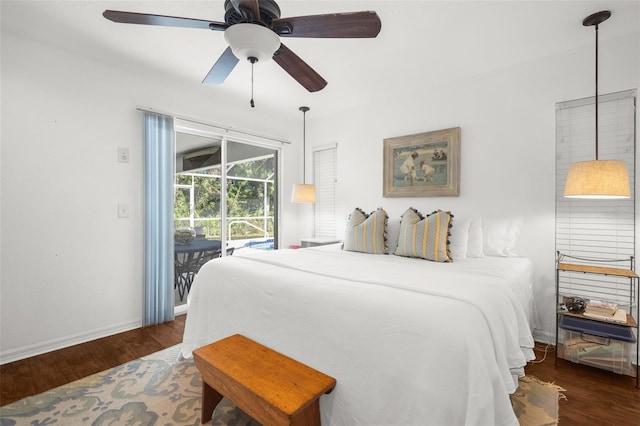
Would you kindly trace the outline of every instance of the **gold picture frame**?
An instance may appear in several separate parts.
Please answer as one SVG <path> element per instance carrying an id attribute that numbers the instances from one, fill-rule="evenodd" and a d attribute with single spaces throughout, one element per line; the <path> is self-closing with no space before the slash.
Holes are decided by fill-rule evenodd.
<path id="1" fill-rule="evenodd" d="M 418 197 L 459 196 L 460 190 L 460 151 L 461 131 L 460 127 L 446 129 L 404 136 L 384 139 L 383 192 L 383 197 Z"/>

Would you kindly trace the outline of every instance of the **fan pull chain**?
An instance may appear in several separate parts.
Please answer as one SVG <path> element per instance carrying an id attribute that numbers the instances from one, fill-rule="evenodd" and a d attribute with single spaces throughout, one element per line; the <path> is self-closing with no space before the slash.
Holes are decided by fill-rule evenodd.
<path id="1" fill-rule="evenodd" d="M 253 57 L 249 57 L 248 59 L 251 63 L 251 97 L 250 104 L 253 109 L 255 106 L 253 97 L 254 83 L 254 65 L 258 60 L 257 58 Z"/>

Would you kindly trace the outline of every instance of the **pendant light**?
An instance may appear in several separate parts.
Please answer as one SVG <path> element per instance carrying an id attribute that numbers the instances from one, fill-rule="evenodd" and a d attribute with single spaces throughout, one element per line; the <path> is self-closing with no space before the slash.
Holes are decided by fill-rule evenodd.
<path id="1" fill-rule="evenodd" d="M 611 11 L 603 11 L 592 14 L 583 20 L 583 26 L 595 26 L 595 147 L 595 160 L 579 162 L 572 164 L 568 174 L 564 192 L 564 196 L 570 198 L 601 199 L 619 199 L 630 198 L 630 188 L 627 168 L 623 160 L 598 160 L 598 153 L 598 45 L 598 33 L 599 25 L 611 16 Z"/>
<path id="2" fill-rule="evenodd" d="M 303 184 L 294 184 L 292 189 L 291 202 L 296 203 L 315 203 L 316 199 L 315 188 L 314 184 L 306 184 L 306 175 L 305 171 L 306 155 L 306 112 L 310 110 L 310 108 L 306 106 L 302 106 L 298 109 L 303 112 Z"/>

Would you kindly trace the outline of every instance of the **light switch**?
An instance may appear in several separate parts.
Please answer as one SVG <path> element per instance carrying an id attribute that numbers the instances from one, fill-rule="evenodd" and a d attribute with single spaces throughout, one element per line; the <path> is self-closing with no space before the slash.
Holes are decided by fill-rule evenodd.
<path id="1" fill-rule="evenodd" d="M 128 163 L 129 161 L 129 149 L 126 147 L 118 147 L 118 162 L 124 163 Z"/>
<path id="2" fill-rule="evenodd" d="M 129 216 L 129 204 L 118 204 L 118 217 L 121 218 L 128 218 Z"/>

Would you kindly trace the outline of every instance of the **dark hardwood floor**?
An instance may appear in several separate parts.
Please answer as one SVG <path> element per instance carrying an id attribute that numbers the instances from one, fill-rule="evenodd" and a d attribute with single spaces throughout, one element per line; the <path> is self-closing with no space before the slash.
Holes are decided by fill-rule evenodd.
<path id="1" fill-rule="evenodd" d="M 0 407 L 25 397 L 39 393 L 82 378 L 181 343 L 186 319 L 186 315 L 179 315 L 173 321 L 158 325 L 137 329 L 25 359 L 0 366 Z"/>
<path id="2" fill-rule="evenodd" d="M 0 406 L 7 404 L 135 359 L 177 344 L 181 342 L 186 316 L 177 316 L 175 321 L 151 327 L 138 329 L 0 366 Z M 566 389 L 566 399 L 560 400 L 560 425 L 599 425 L 640 426 L 640 389 L 636 388 L 634 378 L 619 375 L 562 360 L 555 367 L 555 352 L 549 351 L 542 363 L 530 363 L 526 368 L 526 373 L 548 382 L 552 382 Z M 537 357 L 540 361 L 544 356 L 544 352 L 537 352 Z"/>
<path id="3" fill-rule="evenodd" d="M 636 426 L 640 425 L 640 389 L 635 387 L 636 382 L 634 378 L 583 365 L 579 365 L 560 358 L 555 366 L 555 353 L 552 346 L 551 351 L 547 353 L 546 359 L 541 363 L 529 363 L 525 370 L 528 375 L 534 376 L 543 381 L 552 382 L 565 389 L 566 400 L 559 400 L 559 425 L 599 425 Z M 538 361 L 543 358 L 544 353 L 536 351 Z"/>

